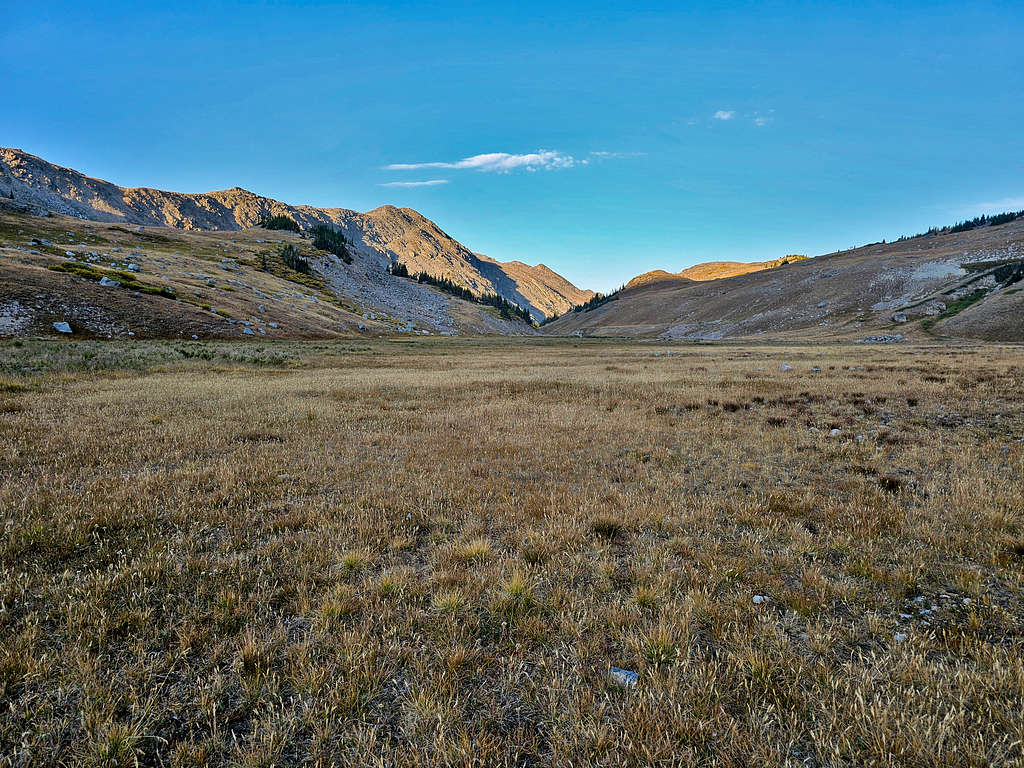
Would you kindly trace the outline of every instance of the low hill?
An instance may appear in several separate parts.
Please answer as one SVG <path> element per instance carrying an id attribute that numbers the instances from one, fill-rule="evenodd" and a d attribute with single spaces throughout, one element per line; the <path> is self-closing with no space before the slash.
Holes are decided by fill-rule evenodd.
<path id="1" fill-rule="evenodd" d="M 592 309 L 570 312 L 543 327 L 546 333 L 688 339 L 712 339 L 759 336 L 841 339 L 925 337 L 938 335 L 1024 342 L 1024 217 L 1005 223 L 956 232 L 956 226 L 892 243 L 880 243 L 725 278 L 701 281 L 667 273 L 659 278 L 634 282 Z"/>
<path id="2" fill-rule="evenodd" d="M 190 194 L 143 188 L 126 188 L 53 164 L 17 149 L 0 148 L 0 197 L 7 198 L 24 211 L 39 214 L 51 211 L 71 217 L 102 222 L 174 228 L 189 231 L 235 231 L 254 227 L 266 216 L 289 216 L 305 229 L 317 224 L 329 224 L 343 231 L 356 249 L 386 262 L 403 261 L 411 273 L 426 272 L 434 277 L 446 277 L 478 294 L 494 293 L 530 311 L 537 321 L 589 300 L 594 292 L 579 289 L 543 265 L 535 267 L 518 262 L 504 263 L 475 254 L 415 210 L 387 205 L 364 213 L 347 209 L 290 205 L 237 187 L 208 193 Z"/>

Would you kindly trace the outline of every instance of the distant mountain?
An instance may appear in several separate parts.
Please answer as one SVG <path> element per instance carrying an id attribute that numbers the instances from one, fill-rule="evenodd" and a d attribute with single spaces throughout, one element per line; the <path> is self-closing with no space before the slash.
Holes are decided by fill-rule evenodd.
<path id="1" fill-rule="evenodd" d="M 474 253 L 445 233 L 433 222 L 412 209 L 384 206 L 365 213 L 342 208 L 321 208 L 291 205 L 238 188 L 199 194 L 178 193 L 146 188 L 125 188 L 53 164 L 17 149 L 0 148 L 0 196 L 13 200 L 25 210 L 38 213 L 49 211 L 94 221 L 170 227 L 186 230 L 238 230 L 253 227 L 266 215 L 288 215 L 305 228 L 321 222 L 339 227 L 358 248 L 370 250 L 390 261 L 403 261 L 411 273 L 426 272 L 435 277 L 447 277 L 479 294 L 494 293 L 529 310 L 536 320 L 563 312 L 593 296 L 593 292 L 580 289 L 543 265 L 531 266 L 518 262 L 502 262 Z"/>
<path id="2" fill-rule="evenodd" d="M 625 288 L 635 288 L 649 283 L 678 280 L 701 282 L 726 278 L 773 268 L 806 259 L 806 256 L 793 254 L 770 261 L 746 263 L 742 262 L 722 261 L 707 262 L 695 265 L 676 273 L 670 273 L 664 270 L 654 270 L 635 277 L 626 284 Z"/>

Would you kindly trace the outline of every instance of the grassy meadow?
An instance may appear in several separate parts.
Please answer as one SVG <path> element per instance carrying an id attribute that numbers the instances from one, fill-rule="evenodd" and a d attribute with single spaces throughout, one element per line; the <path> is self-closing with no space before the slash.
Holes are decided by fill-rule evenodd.
<path id="1" fill-rule="evenodd" d="M 657 346 L 619 342 L 421 339 L 412 342 L 208 343 L 2 342 L 0 359 L 0 766 L 59 765 L 113 766 L 504 766 L 983 766 L 1024 764 L 1024 348 L 1011 346 L 719 345 Z M 639 674 L 633 686 L 609 676 L 613 665 Z"/>

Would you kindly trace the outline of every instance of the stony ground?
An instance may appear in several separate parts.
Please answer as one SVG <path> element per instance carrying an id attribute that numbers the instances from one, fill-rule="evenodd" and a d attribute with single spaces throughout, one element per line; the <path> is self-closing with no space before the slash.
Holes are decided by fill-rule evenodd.
<path id="1" fill-rule="evenodd" d="M 1024 690 L 1024 349 L 992 346 L 651 346 L 588 342 L 409 338 L 404 342 L 279 343 L 260 338 L 247 343 L 2 343 L 0 352 L 0 765 L 604 765 L 951 766 L 1022 765 Z"/>

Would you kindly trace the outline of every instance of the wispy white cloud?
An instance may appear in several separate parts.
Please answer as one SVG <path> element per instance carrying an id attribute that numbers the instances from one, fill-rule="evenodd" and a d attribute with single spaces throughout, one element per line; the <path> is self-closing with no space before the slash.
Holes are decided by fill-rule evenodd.
<path id="1" fill-rule="evenodd" d="M 735 110 L 718 110 L 713 114 L 713 119 L 717 120 L 726 121 L 732 120 L 736 114 Z"/>
<path id="2" fill-rule="evenodd" d="M 383 183 L 378 186 L 386 187 L 422 187 L 442 185 L 449 183 L 449 179 L 430 179 L 432 180 L 416 181 L 400 181 Z"/>
<path id="3" fill-rule="evenodd" d="M 430 169 L 463 169 L 494 173 L 508 173 L 514 170 L 523 169 L 528 171 L 562 169 L 586 164 L 586 160 L 578 160 L 572 156 L 551 150 L 538 150 L 537 152 L 522 154 L 498 153 L 488 153 L 476 155 L 452 162 L 395 163 L 385 166 L 386 170 L 400 171 Z"/>
<path id="4" fill-rule="evenodd" d="M 761 116 L 757 116 L 753 118 L 754 124 L 759 127 L 762 127 L 766 125 L 771 122 L 771 118 Z"/>

